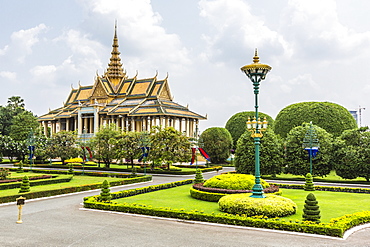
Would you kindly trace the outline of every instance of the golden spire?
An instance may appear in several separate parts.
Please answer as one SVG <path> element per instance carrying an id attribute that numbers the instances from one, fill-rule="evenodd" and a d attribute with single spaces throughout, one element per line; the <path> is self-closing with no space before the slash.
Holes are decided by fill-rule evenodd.
<path id="1" fill-rule="evenodd" d="M 117 29 L 117 25 L 115 22 L 115 29 L 113 42 L 111 55 L 110 62 L 108 66 L 106 74 L 109 78 L 112 83 L 116 86 L 121 80 L 125 75 L 122 65 L 120 56 L 120 53 L 118 49 L 119 45 L 118 46 Z"/>

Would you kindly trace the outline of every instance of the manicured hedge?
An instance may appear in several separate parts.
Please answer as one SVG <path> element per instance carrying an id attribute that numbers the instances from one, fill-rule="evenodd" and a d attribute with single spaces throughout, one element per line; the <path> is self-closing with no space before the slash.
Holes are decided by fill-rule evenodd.
<path id="1" fill-rule="evenodd" d="M 252 175 L 247 174 L 243 174 L 227 173 L 228 174 L 223 174 L 215 176 L 209 179 L 204 183 L 204 187 L 218 188 L 222 189 L 235 190 L 251 190 L 253 186 L 255 183 L 255 177 Z M 261 185 L 265 188 L 269 187 L 269 184 L 262 179 L 261 180 Z"/>
<path id="2" fill-rule="evenodd" d="M 47 197 L 56 195 L 72 193 L 97 189 L 101 188 L 102 184 L 103 183 L 97 183 L 95 184 L 83 185 L 71 187 L 56 189 L 44 191 L 34 192 L 22 193 L 17 195 L 7 196 L 0 196 L 0 203 L 12 202 L 14 201 L 21 195 L 27 198 L 28 199 L 32 199 L 36 198 Z M 128 178 L 117 181 L 110 182 L 111 187 L 112 186 L 118 186 L 128 184 L 138 183 L 140 182 L 151 181 L 152 177 L 150 176 L 137 176 L 139 177 L 132 178 Z"/>
<path id="3" fill-rule="evenodd" d="M 90 172 L 86 171 L 85 170 L 84 175 L 88 176 L 107 177 L 125 178 L 129 178 L 132 177 L 132 174 L 122 173 L 118 173 L 100 172 Z M 32 172 L 34 173 L 38 173 L 57 174 L 69 174 L 68 171 L 69 170 L 47 170 L 33 169 Z M 82 175 L 83 172 L 81 171 L 74 171 L 74 175 Z M 24 169 L 25 173 L 26 172 L 30 171 L 30 169 Z M 9 168 L 12 170 L 16 170 L 16 168 Z"/>
<path id="4" fill-rule="evenodd" d="M 276 218 L 269 218 L 261 216 L 247 217 L 244 215 L 236 215 L 225 213 L 214 214 L 216 213 L 207 214 L 198 210 L 186 211 L 183 209 L 173 209 L 166 207 L 162 207 L 156 208 L 149 205 L 134 203 L 108 203 L 98 202 L 97 200 L 99 196 L 85 197 L 84 200 L 84 207 L 87 208 L 121 212 L 147 215 L 170 218 L 208 222 L 233 225 L 282 230 L 308 233 L 332 236 L 339 237 L 343 237 L 344 231 L 358 224 L 370 222 L 370 212 L 357 213 L 343 218 L 334 219 L 334 222 L 317 224 L 310 222 L 294 221 Z M 112 199 L 115 199 L 149 192 L 157 190 L 169 188 L 192 182 L 191 180 L 178 181 L 180 182 L 150 186 L 136 189 L 117 192 L 112 194 Z"/>
<path id="5" fill-rule="evenodd" d="M 55 178 L 44 179 L 34 180 L 30 180 L 30 186 L 34 186 L 43 185 L 61 183 L 68 182 L 74 177 L 72 176 L 66 176 L 60 177 L 56 176 Z M 0 190 L 19 188 L 20 188 L 22 183 L 22 180 L 18 182 L 7 183 L 5 184 L 0 184 Z"/>
<path id="6" fill-rule="evenodd" d="M 163 174 L 184 175 L 190 175 L 195 174 L 195 169 L 192 171 L 190 170 L 186 171 L 182 171 L 160 170 L 151 170 L 149 166 L 144 172 L 143 168 L 138 168 L 138 166 L 136 172 L 138 173 L 142 173 L 147 172 L 145 173 L 156 174 Z M 127 169 L 119 168 L 112 168 L 98 167 L 94 167 L 84 166 L 85 171 L 86 170 L 96 170 L 105 171 L 126 172 L 132 172 L 131 168 Z M 37 165 L 37 167 L 52 168 L 57 168 L 68 169 L 68 166 L 64 165 L 49 165 L 43 164 L 41 165 Z M 201 170 L 202 172 L 206 172 L 217 171 L 222 170 L 222 166 L 214 166 L 212 167 L 206 168 L 202 168 Z M 82 169 L 82 166 L 74 166 L 74 174 L 76 174 L 76 169 Z M 35 169 L 31 170 L 35 172 Z M 194 165 L 193 168 L 195 168 L 196 167 Z M 10 168 L 13 169 L 15 168 Z M 23 169 L 26 170 L 28 169 Z"/>
<path id="7" fill-rule="evenodd" d="M 370 194 L 370 189 L 368 188 L 355 188 L 345 187 L 325 186 L 314 186 L 315 190 L 320 191 L 327 191 L 340 192 L 359 193 L 363 193 Z M 279 186 L 279 188 L 296 189 L 304 189 L 304 184 L 281 184 L 271 183 L 269 184 Z"/>
<path id="8" fill-rule="evenodd" d="M 248 194 L 234 194 L 230 195 L 227 195 L 221 198 L 218 203 L 219 205 L 219 209 L 224 212 L 234 214 L 244 214 L 247 216 L 256 216 L 261 215 L 266 216 L 270 218 L 277 217 L 282 217 L 295 214 L 297 209 L 297 205 L 291 199 L 280 196 L 274 195 L 266 195 L 266 198 L 253 198 Z"/>

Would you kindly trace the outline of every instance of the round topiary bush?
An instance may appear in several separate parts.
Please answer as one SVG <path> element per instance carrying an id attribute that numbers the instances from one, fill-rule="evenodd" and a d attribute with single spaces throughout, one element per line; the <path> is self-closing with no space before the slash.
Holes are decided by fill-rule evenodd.
<path id="1" fill-rule="evenodd" d="M 291 200 L 287 198 L 281 196 L 273 195 L 266 195 L 266 198 L 254 198 L 250 197 L 250 194 L 235 194 L 231 195 L 227 195 L 219 199 L 219 209 L 224 212 L 232 214 L 243 214 L 247 216 L 264 216 L 272 218 L 275 217 L 282 217 L 295 214 L 296 213 L 297 205 Z"/>
<path id="2" fill-rule="evenodd" d="M 302 125 L 303 122 L 309 123 L 310 121 L 314 124 L 324 129 L 329 133 L 336 137 L 342 134 L 344 130 L 357 128 L 356 121 L 347 109 L 337 104 L 328 102 L 302 102 L 287 106 L 279 112 L 275 120 L 274 127 L 275 133 L 280 135 L 285 138 L 291 129 L 295 128 L 294 127 Z"/>
<path id="3" fill-rule="evenodd" d="M 225 163 L 230 154 L 230 149 L 232 148 L 233 142 L 232 137 L 227 129 L 219 127 L 213 127 L 205 130 L 200 136 L 200 146 L 207 152 L 210 157 L 212 163 L 217 164 Z"/>
<path id="4" fill-rule="evenodd" d="M 230 133 L 233 139 L 234 148 L 236 148 L 237 142 L 241 135 L 247 130 L 247 126 L 246 123 L 249 116 L 252 120 L 255 115 L 255 111 L 248 111 L 244 112 L 240 112 L 235 114 L 231 117 L 230 117 L 225 126 L 225 127 Z M 259 113 L 259 117 L 260 117 L 262 121 L 265 116 L 267 120 L 269 128 L 273 128 L 274 121 L 272 117 L 264 113 L 260 112 Z"/>
<path id="5" fill-rule="evenodd" d="M 215 176 L 207 180 L 203 185 L 204 187 L 217 188 L 235 190 L 250 190 L 252 189 L 254 184 L 255 184 L 255 178 L 253 175 L 243 174 L 235 174 L 229 173 L 231 174 L 223 174 Z M 269 187 L 269 184 L 262 179 L 261 180 L 262 187 L 265 188 Z"/>

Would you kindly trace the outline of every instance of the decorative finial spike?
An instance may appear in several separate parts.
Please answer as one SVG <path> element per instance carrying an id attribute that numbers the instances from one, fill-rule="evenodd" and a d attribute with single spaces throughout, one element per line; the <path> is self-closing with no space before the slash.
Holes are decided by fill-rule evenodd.
<path id="1" fill-rule="evenodd" d="M 259 63 L 259 58 L 257 50 L 257 47 L 255 50 L 255 56 L 253 58 L 253 62 L 255 63 Z"/>

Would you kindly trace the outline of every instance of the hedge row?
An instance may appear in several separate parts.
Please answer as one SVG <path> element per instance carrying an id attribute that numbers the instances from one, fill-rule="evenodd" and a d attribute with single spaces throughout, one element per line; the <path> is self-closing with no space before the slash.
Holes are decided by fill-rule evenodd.
<path id="1" fill-rule="evenodd" d="M 317 224 L 307 221 L 294 221 L 276 218 L 268 218 L 260 216 L 251 217 L 247 217 L 244 215 L 236 215 L 224 213 L 214 214 L 216 213 L 207 214 L 197 210 L 187 211 L 184 209 L 173 209 L 166 207 L 161 207 L 157 208 L 143 204 L 131 203 L 123 203 L 119 204 L 114 202 L 108 203 L 98 201 L 99 196 L 85 197 L 84 200 L 84 207 L 87 208 L 121 212 L 148 215 L 160 217 L 173 218 L 188 220 L 200 221 L 243 226 L 261 228 L 275 229 L 289 231 L 301 232 L 339 237 L 343 236 L 344 231 L 358 224 L 370 222 L 370 212 L 362 212 L 362 214 L 354 214 L 343 218 L 334 219 L 335 222 Z M 183 183 L 191 183 L 191 180 L 178 181 L 180 182 L 145 187 L 132 190 L 123 191 L 112 193 L 112 198 L 116 199 L 154 191 L 156 190 L 165 189 L 180 185 Z"/>
<path id="2" fill-rule="evenodd" d="M 125 178 L 129 178 L 132 177 L 132 174 L 122 173 L 117 173 L 99 172 L 84 172 L 84 175 L 88 176 L 107 177 Z M 33 169 L 32 172 L 37 173 L 57 174 L 69 174 L 68 170 L 45 170 Z M 82 175 L 83 172 L 81 171 L 74 171 L 73 175 Z M 26 172 L 31 171 L 30 169 L 22 169 Z M 10 168 L 10 170 L 18 170 L 15 168 Z"/>
<path id="3" fill-rule="evenodd" d="M 251 190 L 235 190 L 229 189 L 215 188 L 202 186 L 204 185 L 200 183 L 201 184 L 194 184 L 193 187 L 194 188 L 202 191 L 214 193 L 231 194 L 247 193 L 251 193 L 253 191 Z M 264 193 L 274 193 L 279 191 L 279 187 L 275 185 L 271 185 L 271 186 L 264 189 L 263 188 Z"/>
<path id="4" fill-rule="evenodd" d="M 149 166 L 145 171 L 143 168 L 138 168 L 137 166 L 136 171 L 136 172 L 141 173 L 145 173 L 143 172 L 154 174 L 164 174 L 185 175 L 190 175 L 195 174 L 195 168 L 194 171 L 181 171 L 161 170 L 151 170 Z M 97 170 L 106 171 L 125 172 L 132 172 L 132 169 L 115 168 L 95 167 L 89 167 L 85 166 L 84 169 L 87 170 Z M 59 168 L 68 169 L 68 166 L 64 165 L 47 165 L 43 164 L 41 165 L 37 165 L 37 167 L 52 168 Z M 215 166 L 207 168 L 202 168 L 201 171 L 204 172 L 217 171 L 222 170 L 222 166 Z M 82 169 L 82 166 L 75 166 L 74 169 Z M 76 173 L 76 170 L 74 170 L 74 173 Z M 194 165 L 193 168 L 195 167 Z"/>
<path id="5" fill-rule="evenodd" d="M 48 179 L 54 177 L 50 175 L 43 175 L 41 176 L 28 176 L 29 180 Z M 22 181 L 23 178 L 14 178 L 12 179 L 0 180 L 0 184 L 2 184 L 16 182 Z"/>
<path id="6" fill-rule="evenodd" d="M 370 194 L 370 189 L 368 188 L 355 188 L 345 187 L 325 186 L 314 186 L 315 190 L 322 191 L 344 192 L 355 193 L 363 193 Z M 281 187 L 279 188 L 296 189 L 304 189 L 304 185 L 302 184 L 282 184 L 270 183 L 271 185 L 275 185 Z"/>
<path id="7" fill-rule="evenodd" d="M 22 193 L 22 194 L 7 196 L 1 196 L 0 199 L 0 203 L 12 202 L 14 201 L 21 195 L 29 199 L 39 198 L 44 197 L 48 197 L 56 195 L 72 193 L 91 190 L 97 189 L 101 188 L 102 184 L 103 183 L 99 183 L 95 184 L 83 185 L 78 186 L 63 188 L 44 191 L 34 192 Z M 122 180 L 110 182 L 111 186 L 117 186 L 121 185 L 137 183 L 142 182 L 151 181 L 152 177 L 150 176 L 141 176 L 139 177 L 131 178 L 127 178 Z"/>
<path id="8" fill-rule="evenodd" d="M 35 186 L 52 184 L 68 182 L 74 177 L 72 176 L 64 176 L 62 177 L 58 177 L 46 179 L 34 180 L 30 180 L 30 186 Z M 18 182 L 17 182 L 2 184 L 0 184 L 0 190 L 12 189 L 21 187 L 22 181 Z"/>

